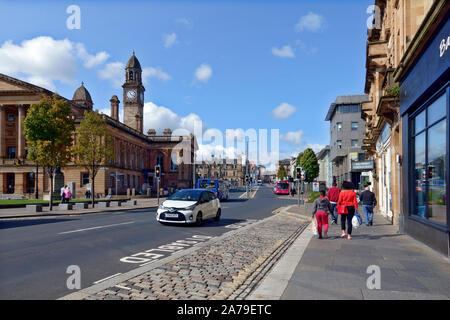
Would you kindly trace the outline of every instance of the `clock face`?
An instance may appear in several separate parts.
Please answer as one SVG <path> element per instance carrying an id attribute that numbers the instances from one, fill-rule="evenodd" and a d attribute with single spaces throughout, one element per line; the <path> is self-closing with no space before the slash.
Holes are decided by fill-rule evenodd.
<path id="1" fill-rule="evenodd" d="M 134 99 L 136 96 L 136 91 L 134 90 L 128 90 L 126 94 L 127 96 L 127 98 L 132 99 Z"/>

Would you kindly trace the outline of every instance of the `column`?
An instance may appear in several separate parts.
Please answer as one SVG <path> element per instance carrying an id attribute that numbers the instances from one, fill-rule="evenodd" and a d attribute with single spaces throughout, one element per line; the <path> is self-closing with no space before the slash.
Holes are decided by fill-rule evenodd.
<path id="1" fill-rule="evenodd" d="M 2 105 L 0 105 L 0 158 L 4 158 L 6 150 L 5 149 L 5 137 L 6 133 L 5 118 L 5 107 Z"/>
<path id="2" fill-rule="evenodd" d="M 18 110 L 18 133 L 17 137 L 18 141 L 17 147 L 18 145 L 18 154 L 17 158 L 21 159 L 25 158 L 25 143 L 23 126 L 22 122 L 24 117 L 25 117 L 25 106 L 23 105 L 19 105 Z"/>

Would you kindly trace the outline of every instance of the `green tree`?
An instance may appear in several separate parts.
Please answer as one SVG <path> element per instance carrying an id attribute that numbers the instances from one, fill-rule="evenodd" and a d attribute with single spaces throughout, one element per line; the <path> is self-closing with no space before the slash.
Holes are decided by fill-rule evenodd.
<path id="1" fill-rule="evenodd" d="M 112 142 L 111 136 L 107 130 L 107 122 L 105 117 L 101 115 L 96 111 L 85 111 L 84 115 L 84 119 L 76 130 L 76 142 L 73 148 L 74 158 L 74 163 L 84 168 L 88 171 L 90 180 L 92 184 L 92 205 L 94 205 L 95 193 L 95 179 L 98 172 L 101 167 L 107 165 L 109 161 L 113 159 Z"/>
<path id="2" fill-rule="evenodd" d="M 283 179 L 283 178 L 287 177 L 287 173 L 285 168 L 284 165 L 280 165 L 278 171 L 277 176 L 279 179 Z"/>
<path id="3" fill-rule="evenodd" d="M 307 148 L 303 153 L 301 153 L 297 159 L 298 164 L 306 173 L 306 182 L 313 182 L 319 175 L 319 170 L 320 170 L 318 161 L 316 156 L 314 152 L 311 148 Z"/>
<path id="4" fill-rule="evenodd" d="M 71 117 L 71 108 L 68 102 L 59 98 L 55 93 L 53 96 L 44 95 L 38 104 L 33 104 L 29 109 L 26 116 L 23 120 L 24 134 L 26 140 L 28 153 L 27 158 L 40 164 L 48 175 L 50 179 L 50 210 L 53 210 L 53 195 L 54 183 L 53 179 L 57 168 L 65 166 L 71 159 L 72 134 L 75 128 L 73 119 Z"/>

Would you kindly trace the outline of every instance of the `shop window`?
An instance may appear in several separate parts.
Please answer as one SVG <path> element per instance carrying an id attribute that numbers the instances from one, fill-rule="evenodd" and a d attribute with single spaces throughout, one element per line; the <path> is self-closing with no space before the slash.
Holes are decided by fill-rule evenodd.
<path id="1" fill-rule="evenodd" d="M 446 175 L 448 175 L 448 165 L 446 157 L 447 144 L 446 95 L 444 94 L 411 120 L 414 126 L 413 137 L 414 158 L 412 163 L 414 172 L 414 188 L 413 215 L 439 223 L 446 224 L 447 205 L 446 200 Z"/>

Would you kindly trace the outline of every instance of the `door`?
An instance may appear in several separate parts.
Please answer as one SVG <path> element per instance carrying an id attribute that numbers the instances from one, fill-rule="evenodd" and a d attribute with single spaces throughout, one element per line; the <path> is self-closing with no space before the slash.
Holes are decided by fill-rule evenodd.
<path id="1" fill-rule="evenodd" d="M 15 190 L 15 174 L 13 173 L 7 173 L 7 177 L 6 182 L 7 182 L 6 187 L 7 187 L 6 192 L 8 194 L 14 194 Z"/>
<path id="2" fill-rule="evenodd" d="M 209 192 L 203 192 L 200 199 L 201 205 L 200 203 L 199 211 L 203 212 L 202 213 L 203 219 L 206 219 L 210 217 L 210 211 L 211 213 L 210 204 L 210 199 L 208 193 Z"/>

